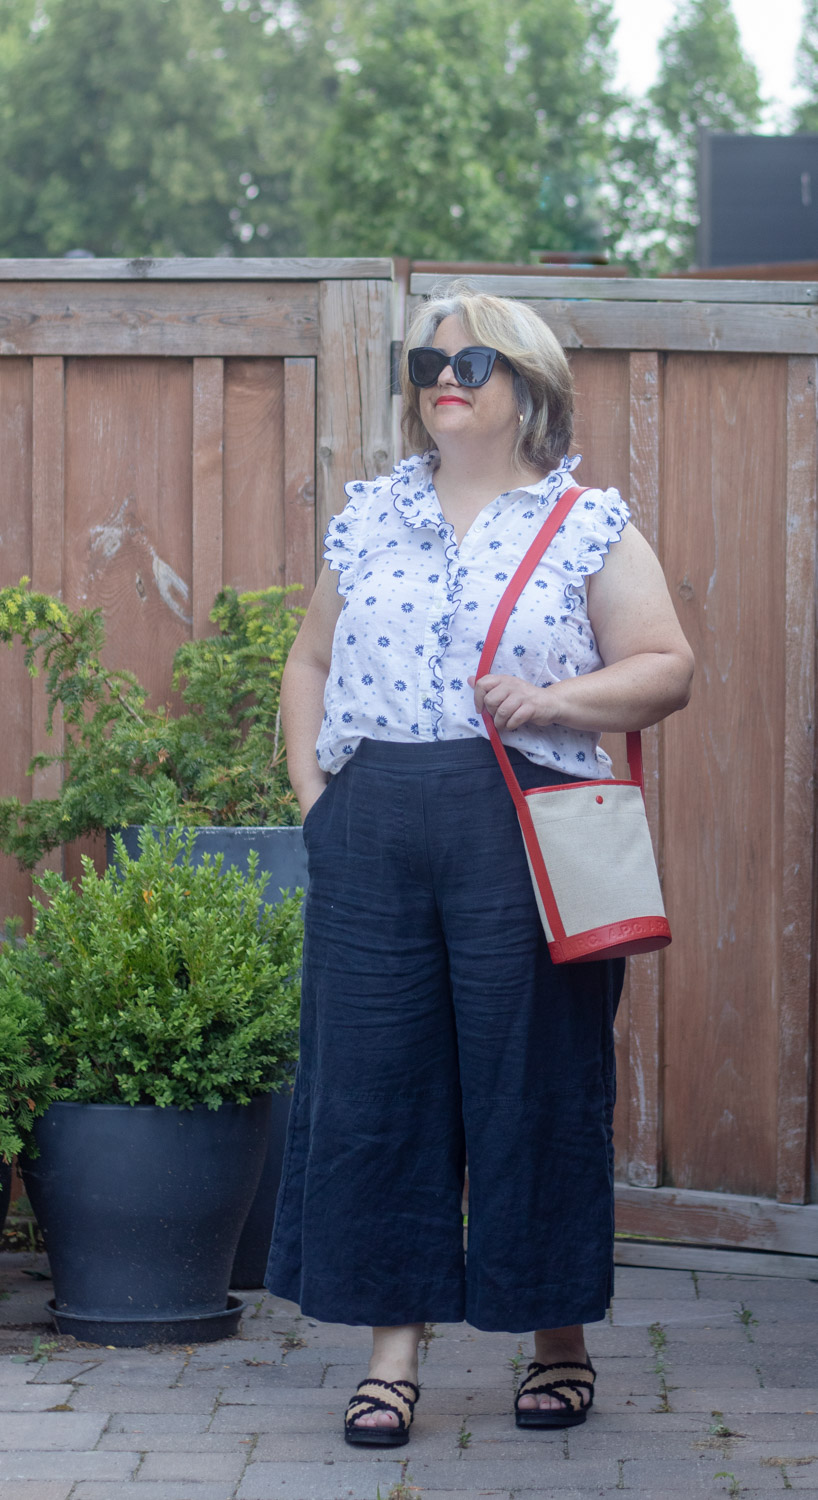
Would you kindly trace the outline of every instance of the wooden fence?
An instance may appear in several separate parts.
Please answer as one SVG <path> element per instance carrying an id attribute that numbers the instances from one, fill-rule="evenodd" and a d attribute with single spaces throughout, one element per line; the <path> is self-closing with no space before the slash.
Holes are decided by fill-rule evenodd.
<path id="1" fill-rule="evenodd" d="M 529 301 L 557 333 L 572 358 L 579 391 L 577 438 L 583 484 L 615 484 L 631 500 L 636 522 L 658 551 L 699 668 L 691 707 L 647 736 L 648 797 L 675 938 L 667 953 L 634 959 L 619 1025 L 618 1226 L 636 1236 L 794 1257 L 818 1257 L 818 1108 L 813 947 L 815 888 L 814 691 L 815 687 L 818 286 L 808 284 L 517 277 L 479 277 L 478 285 Z M 398 442 L 389 387 L 390 342 L 432 276 L 393 281 L 391 262 L 96 262 L 0 262 L 0 458 L 4 584 L 28 572 L 36 587 L 105 609 L 109 660 L 129 667 L 164 698 L 174 647 L 192 631 L 202 632 L 217 587 L 313 581 L 317 540 L 352 474 L 373 475 L 388 465 Z M 7 725 L 2 790 L 22 794 L 29 757 L 46 747 L 39 683 L 31 685 L 16 654 L 2 653 L 0 671 Z M 5 862 L 0 911 L 24 910 L 27 883 Z M 650 1257 L 684 1265 L 686 1250 L 667 1246 Z M 818 1272 L 818 1260 L 778 1264 Z M 53 773 L 40 773 L 35 791 L 53 786 Z"/>

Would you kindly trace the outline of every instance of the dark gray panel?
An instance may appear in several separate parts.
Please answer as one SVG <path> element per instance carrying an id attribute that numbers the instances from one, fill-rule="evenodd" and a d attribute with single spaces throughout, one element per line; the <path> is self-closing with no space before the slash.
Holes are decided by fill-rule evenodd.
<path id="1" fill-rule="evenodd" d="M 701 267 L 818 260 L 818 134 L 802 134 L 783 137 L 703 132 L 700 142 L 699 165 L 700 224 L 697 257 Z"/>

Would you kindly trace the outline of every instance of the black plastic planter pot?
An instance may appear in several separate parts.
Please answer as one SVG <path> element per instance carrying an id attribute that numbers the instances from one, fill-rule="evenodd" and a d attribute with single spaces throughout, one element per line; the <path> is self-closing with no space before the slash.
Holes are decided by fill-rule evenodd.
<path id="1" fill-rule="evenodd" d="M 259 1184 L 239 1241 L 234 1260 L 230 1284 L 233 1289 L 253 1289 L 262 1287 L 270 1250 L 277 1194 L 280 1182 L 292 1094 L 288 1092 L 272 1095 L 269 1137 L 266 1155 Z"/>
<path id="2" fill-rule="evenodd" d="M 281 890 L 292 891 L 299 887 L 306 891 L 308 884 L 307 858 L 301 827 L 242 826 L 238 827 L 200 827 L 195 829 L 192 850 L 193 863 L 200 863 L 203 855 L 223 855 L 223 868 L 237 867 L 246 873 L 251 850 L 258 852 L 258 874 L 268 876 L 264 899 L 273 906 L 281 900 Z M 272 1096 L 270 1136 L 261 1178 L 238 1244 L 230 1285 L 238 1289 L 261 1287 L 269 1253 L 278 1188 L 280 1180 L 291 1095 L 287 1093 Z M 139 824 L 119 828 L 130 859 L 139 857 Z M 107 859 L 109 864 L 116 862 L 111 832 L 107 836 Z"/>
<path id="3" fill-rule="evenodd" d="M 306 889 L 308 882 L 306 856 L 301 827 L 248 827 L 195 827 L 192 852 L 193 862 L 199 864 L 204 854 L 214 857 L 219 854 L 223 855 L 223 868 L 238 867 L 246 873 L 250 851 L 258 853 L 258 876 L 269 876 L 263 899 L 273 906 L 279 902 L 281 889 L 293 891 L 298 887 Z M 139 825 L 132 825 L 116 830 L 121 834 L 129 857 L 133 859 L 139 856 Z M 108 832 L 106 839 L 107 862 L 115 863 L 112 833 Z"/>
<path id="4" fill-rule="evenodd" d="M 50 1308 L 58 1330 L 88 1342 L 135 1347 L 158 1342 L 206 1342 L 236 1331 L 244 1304 L 227 1294 L 238 1239 L 262 1171 L 269 1133 L 270 1095 L 260 1095 L 248 1105 L 224 1104 L 217 1109 L 63 1103 L 53 1104 L 34 1128 L 40 1155 L 23 1166 L 25 1185 L 48 1250 L 55 1292 Z"/>

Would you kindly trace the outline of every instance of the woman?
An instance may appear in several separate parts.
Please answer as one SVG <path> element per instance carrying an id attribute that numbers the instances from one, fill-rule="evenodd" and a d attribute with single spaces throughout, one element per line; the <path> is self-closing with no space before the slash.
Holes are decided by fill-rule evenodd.
<path id="1" fill-rule="evenodd" d="M 266 1284 L 321 1320 L 373 1325 L 370 1371 L 346 1410 L 349 1443 L 406 1443 L 417 1391 L 417 1350 L 424 1323 L 466 1320 L 482 1330 L 534 1331 L 535 1359 L 514 1403 L 518 1426 L 563 1426 L 583 1422 L 594 1391 L 582 1325 L 604 1318 L 612 1290 L 613 1202 L 611 1127 L 614 1093 L 613 1020 L 622 980 L 621 962 L 552 966 L 539 920 L 516 816 L 480 716 L 492 714 L 524 787 L 611 775 L 609 758 L 597 747 L 600 732 L 643 728 L 685 706 L 693 664 L 656 559 L 615 490 L 589 490 L 578 500 L 518 602 L 489 675 L 474 681 L 479 653 L 500 594 L 558 497 L 573 485 L 571 376 L 559 343 L 530 309 L 456 284 L 418 309 L 406 340 L 402 368 L 406 436 L 414 455 L 379 480 L 347 484 L 348 504 L 327 530 L 324 570 L 286 668 L 281 700 L 290 774 L 302 811 L 311 875 L 306 911 L 301 1060 Z M 464 1266 L 460 1205 L 466 1155 L 470 1182 L 468 1259 Z"/>

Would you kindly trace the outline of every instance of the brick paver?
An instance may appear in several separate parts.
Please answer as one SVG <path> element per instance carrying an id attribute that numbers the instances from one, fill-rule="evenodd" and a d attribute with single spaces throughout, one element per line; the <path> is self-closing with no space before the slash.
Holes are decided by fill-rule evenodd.
<path id="1" fill-rule="evenodd" d="M 422 1396 L 410 1445 L 400 1450 L 354 1450 L 343 1442 L 342 1421 L 347 1397 L 366 1370 L 368 1331 L 317 1323 L 280 1299 L 252 1293 L 239 1338 L 187 1349 L 91 1350 L 44 1335 L 40 1321 L 14 1333 L 39 1358 L 0 1356 L 0 1500 L 377 1500 L 387 1500 L 400 1481 L 414 1500 L 578 1500 L 625 1495 L 637 1500 L 718 1500 L 737 1488 L 742 1500 L 770 1500 L 789 1491 L 818 1500 L 818 1285 L 810 1282 L 620 1268 L 611 1318 L 588 1330 L 588 1345 L 599 1375 L 597 1404 L 587 1425 L 567 1432 L 516 1430 L 511 1413 L 515 1377 L 532 1353 L 530 1337 L 480 1333 L 461 1324 L 429 1328 L 421 1369 Z M 15 1257 L 0 1256 L 0 1292 L 15 1280 Z M 0 1322 L 14 1323 L 8 1309 L 25 1305 L 12 1296 L 0 1300 Z"/>

